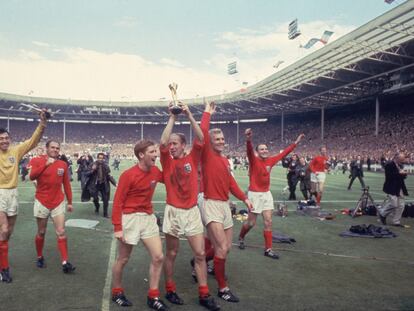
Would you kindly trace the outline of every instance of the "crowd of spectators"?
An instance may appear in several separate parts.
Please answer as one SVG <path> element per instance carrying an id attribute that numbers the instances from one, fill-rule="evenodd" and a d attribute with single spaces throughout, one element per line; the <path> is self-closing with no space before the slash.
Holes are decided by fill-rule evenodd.
<path id="1" fill-rule="evenodd" d="M 305 133 L 305 137 L 295 152 L 306 157 L 311 157 L 316 154 L 321 145 L 326 145 L 330 156 L 339 159 L 348 159 L 360 155 L 365 159 L 370 158 L 373 163 L 379 163 L 382 157 L 390 157 L 397 150 L 407 151 L 410 161 L 414 164 L 414 136 L 410 126 L 414 123 L 414 109 L 395 109 L 389 109 L 382 112 L 379 121 L 379 134 L 375 137 L 375 116 L 372 110 L 368 111 L 329 113 L 325 116 L 324 139 L 321 139 L 321 119 L 316 115 L 296 115 L 285 118 L 283 142 L 281 135 L 281 123 L 280 118 L 275 118 L 263 123 L 239 123 L 239 135 L 237 135 L 237 124 L 233 123 L 221 124 L 212 124 L 212 127 L 218 127 L 222 129 L 226 138 L 227 145 L 227 154 L 233 157 L 245 157 L 244 130 L 250 126 L 254 133 L 254 143 L 263 142 L 267 143 L 271 152 L 277 152 L 293 142 L 299 133 Z M 164 128 L 164 124 L 143 124 L 98 124 L 66 123 L 65 134 L 66 144 L 62 145 L 62 151 L 66 154 L 73 156 L 78 156 L 84 152 L 95 153 L 103 151 L 122 157 L 133 157 L 133 146 L 142 136 L 153 140 L 158 141 Z M 36 127 L 37 122 L 19 121 L 10 120 L 10 127 L 11 136 L 14 142 L 24 141 Z M 54 123 L 50 122 L 44 135 L 44 140 L 53 139 L 63 142 L 63 123 Z M 189 125 L 178 125 L 174 130 L 184 133 L 189 140 L 191 134 Z M 6 120 L 0 120 L 0 127 L 7 127 Z"/>

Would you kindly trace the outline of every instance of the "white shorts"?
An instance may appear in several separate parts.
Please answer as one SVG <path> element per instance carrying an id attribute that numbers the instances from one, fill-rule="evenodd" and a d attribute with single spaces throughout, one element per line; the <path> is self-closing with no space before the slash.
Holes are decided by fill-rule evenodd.
<path id="1" fill-rule="evenodd" d="M 322 172 L 319 172 L 315 173 L 311 173 L 311 182 L 318 183 L 323 182 L 321 183 L 325 182 L 326 177 L 326 173 Z"/>
<path id="2" fill-rule="evenodd" d="M 230 209 L 229 205 L 229 201 L 223 201 L 207 199 L 204 199 L 204 204 L 200 209 L 202 220 L 206 227 L 210 222 L 215 222 L 223 224 L 224 229 L 227 229 L 233 227 L 233 220 Z"/>
<path id="3" fill-rule="evenodd" d="M 187 209 L 177 208 L 173 206 L 167 204 L 165 208 L 162 231 L 165 233 L 178 238 L 181 235 L 188 236 L 192 236 L 204 233 L 204 228 L 201 219 L 200 212 L 197 206 Z"/>
<path id="4" fill-rule="evenodd" d="M 124 239 L 126 244 L 137 245 L 140 240 L 150 238 L 155 236 L 159 236 L 159 228 L 157 224 L 157 219 L 154 214 L 150 214 L 138 212 L 137 213 L 125 214 L 122 215 L 122 226 Z"/>
<path id="5" fill-rule="evenodd" d="M 18 197 L 18 193 L 17 188 L 13 188 L 15 189 L 0 189 L 0 212 L 4 212 L 7 216 L 11 217 L 12 216 L 16 216 L 18 213 L 18 203 L 17 199 Z"/>
<path id="6" fill-rule="evenodd" d="M 253 208 L 251 211 L 252 213 L 259 214 L 266 210 L 274 210 L 274 206 L 273 197 L 270 191 L 264 192 L 258 192 L 248 191 L 248 199 L 251 201 Z"/>
<path id="7" fill-rule="evenodd" d="M 53 218 L 59 215 L 64 214 L 65 214 L 65 205 L 66 207 L 65 201 L 63 201 L 56 207 L 52 209 L 49 209 L 43 205 L 36 199 L 35 198 L 34 205 L 34 217 L 39 218 L 47 218 L 50 216 Z"/>

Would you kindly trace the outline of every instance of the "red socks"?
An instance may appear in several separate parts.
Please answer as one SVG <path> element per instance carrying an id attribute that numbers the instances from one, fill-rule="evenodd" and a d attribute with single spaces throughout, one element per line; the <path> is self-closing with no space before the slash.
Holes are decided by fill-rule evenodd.
<path id="1" fill-rule="evenodd" d="M 171 281 L 167 281 L 166 284 L 166 292 L 176 292 L 176 285 L 174 281 L 170 280 Z"/>
<path id="2" fill-rule="evenodd" d="M 67 238 L 65 237 L 61 238 L 59 238 L 57 239 L 58 249 L 60 253 L 61 257 L 61 261 L 64 262 L 68 260 L 67 242 Z"/>
<path id="3" fill-rule="evenodd" d="M 44 239 L 45 241 L 44 237 L 42 237 L 38 235 L 36 235 L 35 240 L 35 244 L 38 258 L 42 257 L 43 255 Z"/>
<path id="4" fill-rule="evenodd" d="M 263 233 L 265 241 L 265 247 L 266 251 L 267 249 L 271 249 L 272 247 L 272 231 L 268 231 L 264 230 Z"/>
<path id="5" fill-rule="evenodd" d="M 9 267 L 8 256 L 8 242 L 7 240 L 5 241 L 0 241 L 0 269 L 5 269 Z"/>
<path id="6" fill-rule="evenodd" d="M 225 278 L 225 263 L 226 259 L 220 258 L 215 256 L 214 259 L 214 264 L 215 276 L 218 283 L 219 289 L 222 289 L 227 287 L 227 284 Z"/>
<path id="7" fill-rule="evenodd" d="M 205 297 L 209 295 L 209 289 L 207 285 L 203 285 L 205 286 L 199 286 L 198 290 L 199 292 L 199 297 Z"/>
<path id="8" fill-rule="evenodd" d="M 318 192 L 316 196 L 316 199 L 317 205 L 320 205 L 322 195 L 320 195 L 322 194 Z"/>
<path id="9" fill-rule="evenodd" d="M 152 299 L 158 298 L 160 297 L 160 293 L 159 289 L 149 289 L 148 293 L 148 297 Z"/>
<path id="10" fill-rule="evenodd" d="M 115 296 L 118 294 L 122 293 L 124 292 L 123 288 L 112 288 L 112 295 Z"/>

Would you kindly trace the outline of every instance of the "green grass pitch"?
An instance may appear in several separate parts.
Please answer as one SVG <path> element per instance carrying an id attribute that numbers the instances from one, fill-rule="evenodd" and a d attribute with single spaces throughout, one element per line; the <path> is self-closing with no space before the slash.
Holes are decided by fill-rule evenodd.
<path id="1" fill-rule="evenodd" d="M 337 235 L 354 224 L 377 224 L 376 217 L 368 216 L 353 218 L 339 213 L 342 208 L 353 208 L 361 195 L 359 181 L 355 181 L 352 191 L 347 191 L 348 174 L 328 175 L 321 208 L 336 214 L 336 219 L 321 221 L 311 217 L 295 215 L 296 202 L 288 202 L 289 214 L 287 218 L 273 217 L 273 228 L 297 239 L 295 244 L 273 244 L 282 257 L 277 261 L 263 256 L 262 219 L 246 238 L 247 247 L 243 252 L 234 246 L 228 258 L 226 269 L 231 289 L 240 297 L 241 303 L 235 304 L 219 301 L 224 310 L 414 310 L 413 280 L 414 276 L 414 219 L 403 219 L 411 228 L 390 228 L 399 236 L 394 239 L 341 238 Z M 53 226 L 49 223 L 44 252 L 47 264 L 45 269 L 36 269 L 34 240 L 36 225 L 33 216 L 33 203 L 34 188 L 30 182 L 19 182 L 20 211 L 14 233 L 10 243 L 10 259 L 13 283 L 0 285 L 0 310 L 66 311 L 73 310 L 123 310 L 108 300 L 110 270 L 108 264 L 115 248 L 111 249 L 112 239 L 112 227 L 110 221 L 94 214 L 93 202 L 80 203 L 80 183 L 73 181 L 75 212 L 66 215 L 68 219 L 95 219 L 100 221 L 97 230 L 67 228 L 70 261 L 78 268 L 73 275 L 64 275 L 61 270 Z M 143 246 L 139 245 L 134 251 L 124 273 L 124 286 L 127 296 L 135 305 L 127 310 L 147 310 L 146 299 L 149 258 Z M 191 251 L 186 241 L 182 241 L 176 264 L 176 275 L 177 291 L 185 301 L 185 306 L 171 306 L 171 310 L 204 310 L 197 303 L 197 285 L 192 281 L 189 262 Z M 383 173 L 366 173 L 365 180 L 376 202 L 380 203 L 385 197 L 381 190 L 384 179 Z M 271 188 L 275 200 L 284 200 L 281 191 L 286 184 L 285 170 L 279 167 L 273 170 Z M 155 210 L 162 213 L 165 197 L 164 185 L 158 185 L 154 199 Z M 247 171 L 235 171 L 236 178 L 243 190 L 248 186 Z M 209 275 L 210 290 L 215 296 L 217 288 L 215 279 Z M 414 177 L 408 176 L 407 183 L 409 192 L 414 193 Z M 241 222 L 234 220 L 234 242 L 236 242 Z M 134 164 L 125 160 L 121 165 L 121 171 Z M 164 283 L 161 279 L 161 291 L 164 295 Z M 297 197 L 301 199 L 301 193 L 297 189 Z M 113 172 L 117 180 L 120 173 Z M 238 208 L 245 208 L 239 201 Z"/>

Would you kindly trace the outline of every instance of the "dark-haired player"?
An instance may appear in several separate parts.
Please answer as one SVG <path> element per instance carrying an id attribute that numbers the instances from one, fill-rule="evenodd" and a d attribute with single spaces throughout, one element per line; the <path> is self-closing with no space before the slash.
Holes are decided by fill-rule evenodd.
<path id="1" fill-rule="evenodd" d="M 46 115 L 43 110 L 40 114 L 40 122 L 33 134 L 31 138 L 16 146 L 10 147 L 11 139 L 8 130 L 1 128 L 0 131 L 0 281 L 7 283 L 12 282 L 12 278 L 10 273 L 8 257 L 8 252 L 9 248 L 8 243 L 14 228 L 18 212 L 17 190 L 18 176 L 18 166 L 20 161 L 25 154 L 37 146 L 40 140 L 47 123 Z"/>
<path id="2" fill-rule="evenodd" d="M 43 253 L 43 249 L 48 219 L 51 217 L 53 221 L 57 238 L 58 249 L 61 257 L 62 269 L 64 273 L 71 273 L 76 269 L 68 260 L 68 255 L 67 238 L 65 232 L 65 204 L 64 195 L 61 189 L 63 185 L 67 200 L 67 211 L 72 213 L 72 192 L 69 178 L 68 165 L 63 161 L 59 159 L 60 143 L 56 141 L 51 140 L 46 143 L 46 154 L 33 158 L 30 163 L 31 168 L 30 173 L 30 180 L 36 180 L 36 189 L 34 205 L 34 216 L 36 217 L 38 230 L 35 239 L 35 243 L 37 254 L 37 267 L 44 268 L 45 264 Z"/>
<path id="3" fill-rule="evenodd" d="M 251 129 L 246 129 L 245 133 L 246 139 L 247 154 L 249 161 L 249 186 L 248 199 L 252 202 L 253 208 L 249 213 L 247 221 L 242 226 L 239 236 L 239 248 L 244 250 L 245 246 L 244 239 L 247 233 L 255 226 L 258 214 L 262 214 L 264 223 L 264 229 L 263 233 L 265 242 L 264 255 L 277 260 L 279 257 L 272 249 L 272 214 L 274 207 L 273 197 L 270 188 L 270 177 L 271 171 L 274 165 L 294 150 L 297 145 L 304 136 L 304 134 L 300 134 L 294 143 L 277 155 L 269 156 L 268 145 L 261 143 L 256 146 L 257 156 L 255 155 L 252 142 L 252 137 L 253 133 Z"/>

